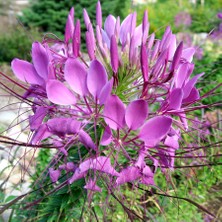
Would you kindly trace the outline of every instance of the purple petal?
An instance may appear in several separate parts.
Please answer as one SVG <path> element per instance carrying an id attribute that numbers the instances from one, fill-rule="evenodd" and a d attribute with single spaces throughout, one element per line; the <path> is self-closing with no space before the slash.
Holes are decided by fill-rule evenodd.
<path id="1" fill-rule="evenodd" d="M 61 173 L 60 170 L 53 170 L 53 168 L 49 168 L 49 172 L 50 178 L 53 183 L 57 182 Z"/>
<path id="2" fill-rule="evenodd" d="M 182 58 L 187 60 L 188 62 L 192 62 L 193 58 L 193 54 L 194 55 L 196 50 L 194 50 L 196 49 L 192 47 L 190 48 L 184 49 L 182 53 L 182 57 L 181 55 Z"/>
<path id="3" fill-rule="evenodd" d="M 89 179 L 89 180 L 85 186 L 83 187 L 86 189 L 97 192 L 101 192 L 103 190 L 98 186 L 96 185 L 96 181 L 95 181 L 91 179 Z"/>
<path id="4" fill-rule="evenodd" d="M 137 129 L 144 124 L 145 119 L 146 120 L 148 113 L 148 106 L 146 101 L 141 99 L 140 100 L 136 100 L 131 102 L 126 109 L 125 118 L 127 126 L 132 130 L 136 130 Z"/>
<path id="5" fill-rule="evenodd" d="M 129 182 L 139 179 L 142 175 L 140 172 L 139 168 L 132 166 L 131 166 L 127 168 L 122 170 L 119 174 L 119 175 L 116 181 L 116 184 L 119 185 Z"/>
<path id="6" fill-rule="evenodd" d="M 86 40 L 86 44 L 87 50 L 90 60 L 94 60 L 95 58 L 95 53 L 94 49 L 93 42 L 91 35 L 89 31 L 88 30 L 85 34 Z"/>
<path id="7" fill-rule="evenodd" d="M 77 168 L 74 174 L 68 181 L 69 184 L 71 184 L 77 180 L 78 180 L 86 176 L 87 172 L 80 172 Z"/>
<path id="8" fill-rule="evenodd" d="M 48 99 L 52 102 L 59 105 L 72 105 L 76 103 L 76 99 L 72 92 L 67 88 L 64 84 L 57 80 L 51 80 L 49 81 L 48 82 L 46 88 Z"/>
<path id="9" fill-rule="evenodd" d="M 135 41 L 136 39 L 135 43 L 135 47 L 137 47 L 141 45 L 142 39 L 142 25 L 138 25 L 140 26 L 136 27 L 133 35 L 135 36 Z M 148 34 L 148 29 L 147 31 L 147 36 Z"/>
<path id="10" fill-rule="evenodd" d="M 46 80 L 48 79 L 48 70 L 49 60 L 48 55 L 46 50 L 41 43 L 37 42 L 34 42 L 32 45 L 32 56 L 33 64 L 39 76 Z"/>
<path id="11" fill-rule="evenodd" d="M 151 55 L 151 60 L 154 60 L 158 54 L 159 49 L 160 45 L 160 41 L 158 40 L 156 40 L 155 43 L 154 48 Z"/>
<path id="12" fill-rule="evenodd" d="M 111 78 L 104 86 L 101 91 L 101 92 L 99 96 L 99 103 L 100 105 L 104 105 L 106 102 L 112 91 L 113 83 L 113 78 Z"/>
<path id="13" fill-rule="evenodd" d="M 134 33 L 134 31 L 132 25 L 132 21 L 134 16 L 133 12 L 132 14 L 130 14 L 125 18 L 121 24 L 119 35 L 120 41 L 123 47 L 124 46 L 125 46 L 127 39 L 127 38 L 128 33 L 131 37 L 131 33 L 132 29 Z M 134 28 L 135 30 L 135 27 Z"/>
<path id="14" fill-rule="evenodd" d="M 75 92 L 81 96 L 86 96 L 88 93 L 88 91 L 86 82 L 87 78 L 87 71 L 83 64 L 76 59 L 69 58 L 66 62 L 65 64 L 64 73 L 65 79 L 68 83 L 74 92 Z"/>
<path id="15" fill-rule="evenodd" d="M 107 34 L 102 28 L 101 30 L 102 34 L 102 38 L 105 45 L 106 44 L 109 49 L 110 47 L 110 39 Z"/>
<path id="16" fill-rule="evenodd" d="M 169 101 L 168 111 L 169 110 L 179 110 L 181 106 L 183 97 L 183 90 L 180 88 L 175 88 L 175 90 L 174 88 L 170 94 Z"/>
<path id="17" fill-rule="evenodd" d="M 86 9 L 83 9 L 83 15 L 86 28 L 88 31 L 88 27 L 90 23 L 91 25 L 91 22 L 87 12 Z"/>
<path id="18" fill-rule="evenodd" d="M 143 33 L 145 30 L 145 29 L 148 24 L 148 11 L 146 10 L 145 9 L 142 23 L 142 27 Z"/>
<path id="19" fill-rule="evenodd" d="M 81 37 L 81 30 L 80 21 L 79 18 L 76 22 L 74 33 L 73 38 L 73 52 L 75 57 L 78 57 L 80 53 Z"/>
<path id="20" fill-rule="evenodd" d="M 24 82 L 27 82 L 31 84 L 42 85 L 44 84 L 44 80 L 38 75 L 33 65 L 30 63 L 26 61 L 17 59 L 13 59 L 12 63 L 11 64 L 12 69 L 17 78 Z"/>
<path id="21" fill-rule="evenodd" d="M 109 174 L 113 176 L 118 176 L 119 174 L 112 166 L 110 160 L 110 158 L 105 156 L 100 156 L 94 159 L 90 158 L 86 160 L 79 165 L 79 171 L 80 173 L 84 173 L 90 169 L 95 170 L 96 170 Z"/>
<path id="22" fill-rule="evenodd" d="M 108 77 L 105 69 L 103 65 L 97 60 L 93 60 L 90 64 L 90 65 L 88 72 L 87 79 L 87 84 L 89 92 L 93 95 L 96 100 L 98 98 L 101 91 L 104 86 L 107 82 L 108 81 Z"/>
<path id="23" fill-rule="evenodd" d="M 96 150 L 96 146 L 91 138 L 88 133 L 87 134 L 84 130 L 80 130 L 79 135 L 79 140 L 86 148 L 90 148 L 94 150 Z"/>
<path id="24" fill-rule="evenodd" d="M 91 165 L 90 168 L 96 170 L 109 174 L 113 176 L 117 176 L 120 174 L 112 167 L 111 163 L 110 158 L 105 156 L 100 156 L 94 159 L 93 160 Z"/>
<path id="25" fill-rule="evenodd" d="M 142 43 L 141 49 L 140 60 L 141 64 L 141 68 L 143 76 L 144 82 L 147 82 L 148 80 L 148 57 L 146 49 L 146 46 L 143 44 Z"/>
<path id="26" fill-rule="evenodd" d="M 81 126 L 81 122 L 79 122 L 71 118 L 67 118 L 59 117 L 60 118 L 55 118 L 51 119 L 47 122 L 47 126 L 48 126 L 50 132 L 59 136 L 64 136 L 66 134 L 75 134 L 79 132 Z"/>
<path id="27" fill-rule="evenodd" d="M 96 25 L 98 25 L 101 29 L 102 27 L 102 13 L 100 1 L 98 1 L 96 7 Z"/>
<path id="28" fill-rule="evenodd" d="M 109 126 L 106 126 L 106 127 L 103 133 L 102 138 L 100 142 L 100 145 L 105 146 L 109 145 L 112 141 L 112 134 L 111 130 Z"/>
<path id="29" fill-rule="evenodd" d="M 111 60 L 111 65 L 114 72 L 115 73 L 117 73 L 118 69 L 119 62 L 118 49 L 117 43 L 116 40 L 115 35 L 112 35 L 111 40 L 110 50 Z"/>
<path id="30" fill-rule="evenodd" d="M 146 166 L 144 167 L 142 172 L 144 176 L 151 177 L 153 177 L 154 174 L 153 173 L 149 166 Z"/>
<path id="31" fill-rule="evenodd" d="M 195 85 L 198 79 L 202 76 L 203 76 L 204 73 L 200 73 L 202 74 L 199 74 L 193 77 L 192 79 L 188 81 L 186 85 L 185 85 L 183 89 L 184 95 L 184 99 L 185 99 L 190 95 L 191 91 Z"/>
<path id="32" fill-rule="evenodd" d="M 69 13 L 66 23 L 65 30 L 65 42 L 68 43 L 69 43 L 69 41 L 73 38 L 74 28 L 74 22 L 72 17 Z"/>
<path id="33" fill-rule="evenodd" d="M 136 41 L 135 38 L 134 34 L 131 38 L 130 42 L 129 55 L 129 61 L 132 66 L 134 65 L 136 61 L 134 60 L 136 51 L 135 42 Z"/>
<path id="34" fill-rule="evenodd" d="M 181 42 L 178 46 L 173 57 L 173 59 L 171 67 L 171 71 L 172 71 L 176 70 L 179 64 L 181 58 L 183 47 L 183 42 Z"/>
<path id="35" fill-rule="evenodd" d="M 184 99 L 183 99 L 182 103 L 192 103 L 200 98 L 200 96 L 198 90 L 194 87 L 193 87 L 189 95 L 189 96 Z"/>
<path id="36" fill-rule="evenodd" d="M 49 137 L 49 135 L 50 137 L 52 133 L 48 131 L 48 128 L 46 124 L 42 124 L 37 130 L 32 137 L 31 142 L 31 144 L 35 145 L 40 143 L 43 140 Z"/>
<path id="37" fill-rule="evenodd" d="M 125 118 L 124 120 L 125 114 L 125 107 L 123 103 L 119 98 L 119 97 L 115 95 L 111 95 L 108 99 L 105 105 L 104 110 L 104 118 L 105 122 L 109 125 L 109 127 L 115 130 L 123 128 L 125 124 Z"/>
<path id="38" fill-rule="evenodd" d="M 142 184 L 149 185 L 155 185 L 154 179 L 151 177 L 143 177 L 141 181 Z"/>
<path id="39" fill-rule="evenodd" d="M 171 36 L 169 48 L 169 59 L 172 60 L 176 50 L 176 35 L 172 34 Z"/>
<path id="40" fill-rule="evenodd" d="M 179 144 L 178 141 L 179 137 L 176 135 L 174 136 L 167 136 L 164 142 L 165 145 L 171 147 L 175 149 L 178 149 L 179 148 Z"/>
<path id="41" fill-rule="evenodd" d="M 147 45 L 147 49 L 151 49 L 153 46 L 153 45 L 155 38 L 155 33 L 152 33 L 149 38 L 148 44 Z"/>
<path id="42" fill-rule="evenodd" d="M 56 76 L 55 67 L 52 62 L 49 62 L 48 69 L 48 80 L 56 79 Z"/>
<path id="43" fill-rule="evenodd" d="M 42 123 L 42 122 L 46 115 L 48 111 L 48 108 L 44 107 L 38 107 L 34 115 L 30 116 L 29 119 L 30 128 L 32 131 L 38 129 Z"/>
<path id="44" fill-rule="evenodd" d="M 188 77 L 188 73 L 189 65 L 188 63 L 184 63 L 180 65 L 175 76 L 175 87 L 178 88 L 182 88 L 184 85 Z"/>
<path id="45" fill-rule="evenodd" d="M 102 36 L 101 31 L 102 31 L 100 27 L 97 25 L 96 28 L 96 38 L 97 42 L 101 48 L 102 45 Z"/>
<path id="46" fill-rule="evenodd" d="M 115 29 L 116 19 L 113 15 L 109 15 L 106 19 L 104 24 L 104 28 L 107 35 L 110 40 L 112 38 L 110 37 L 116 33 L 114 33 Z"/>
<path id="47" fill-rule="evenodd" d="M 154 146 L 167 134 L 170 129 L 172 123 L 172 119 L 170 117 L 162 116 L 156 116 L 158 117 L 153 117 L 153 118 L 147 121 L 147 122 L 142 128 L 139 134 L 139 138 L 143 141 L 144 141 L 147 146 Z"/>
<path id="48" fill-rule="evenodd" d="M 118 16 L 116 20 L 115 29 L 114 33 L 117 39 L 119 39 L 120 23 L 120 17 Z"/>
<path id="49" fill-rule="evenodd" d="M 162 48 L 165 47 L 164 43 L 166 43 L 166 39 L 170 32 L 171 34 L 172 32 L 170 26 L 167 26 L 165 30 L 164 34 L 161 41 L 160 46 L 161 51 L 165 49 Z"/>

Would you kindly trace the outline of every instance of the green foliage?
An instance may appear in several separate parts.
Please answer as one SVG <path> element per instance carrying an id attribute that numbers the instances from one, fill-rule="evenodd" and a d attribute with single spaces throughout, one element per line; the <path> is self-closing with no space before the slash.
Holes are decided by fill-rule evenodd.
<path id="1" fill-rule="evenodd" d="M 84 25 L 82 12 L 83 8 L 86 8 L 91 19 L 95 22 L 96 6 L 97 0 L 90 0 L 92 1 L 84 0 L 66 0 L 62 1 L 52 0 L 38 0 L 33 3 L 30 8 L 24 10 L 23 14 L 20 18 L 21 22 L 26 26 L 31 27 L 37 27 L 41 30 L 45 32 L 51 32 L 60 36 L 60 38 L 63 34 L 68 12 L 73 5 L 75 9 L 75 19 L 81 19 L 82 29 Z M 127 6 L 129 6 L 130 0 L 116 0 L 112 1 L 106 0 L 102 0 L 101 2 L 103 13 L 103 18 L 110 14 L 117 15 L 121 17 L 125 16 L 128 13 Z"/>
<path id="2" fill-rule="evenodd" d="M 202 80 L 198 83 L 198 88 L 201 88 L 201 94 L 203 95 L 211 90 L 215 87 L 220 83 L 222 82 L 222 72 L 221 68 L 222 60 L 222 54 L 220 54 L 216 60 L 208 53 L 202 58 L 204 59 L 195 62 L 195 74 L 201 73 L 203 72 L 205 73 Z M 214 94 L 206 98 L 201 101 L 205 104 L 210 104 L 215 103 L 221 101 L 222 89 L 222 87 L 219 87 L 214 93 Z"/>
<path id="3" fill-rule="evenodd" d="M 30 52 L 31 46 L 33 41 L 39 39 L 39 35 L 35 30 L 31 30 L 27 32 L 21 27 L 13 27 L 6 33 L 0 35 L 0 44 L 1 48 L 0 53 L 0 63 L 5 62 L 9 63 L 13 60 L 12 59 L 16 57 L 22 59 L 29 60 L 31 59 Z"/>
<path id="4" fill-rule="evenodd" d="M 197 4 L 193 4 L 188 1 L 179 1 L 181 0 L 174 1 L 164 0 L 160 1 L 160 0 L 155 3 L 151 3 L 139 5 L 135 8 L 138 13 L 138 24 L 140 24 L 142 20 L 144 10 L 148 10 L 149 15 L 150 27 L 150 33 L 156 32 L 157 37 L 161 37 L 167 25 L 170 25 L 174 33 L 181 31 L 180 28 L 175 27 L 174 20 L 175 16 L 180 12 L 184 11 L 190 13 L 192 19 L 192 23 L 190 27 L 189 27 L 191 31 L 196 33 L 205 32 L 209 33 L 211 31 L 216 28 L 220 21 L 217 17 L 217 13 L 221 10 L 222 0 L 214 1 L 205 1 L 205 5 Z"/>

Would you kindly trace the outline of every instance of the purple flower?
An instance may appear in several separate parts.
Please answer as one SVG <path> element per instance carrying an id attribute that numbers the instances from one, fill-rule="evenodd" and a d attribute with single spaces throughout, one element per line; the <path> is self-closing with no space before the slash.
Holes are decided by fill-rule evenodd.
<path id="1" fill-rule="evenodd" d="M 189 13 L 185 12 L 182 12 L 178 13 L 175 17 L 175 26 L 178 27 L 182 27 L 180 26 L 186 27 L 190 26 L 192 22 L 192 19 Z"/>
<path id="2" fill-rule="evenodd" d="M 196 50 L 192 47 L 184 48 L 183 42 L 178 43 L 170 27 L 167 26 L 162 39 L 155 39 L 155 34 L 149 32 L 148 12 L 144 12 L 143 23 L 136 26 L 136 12 L 131 13 L 121 22 L 119 17 L 109 15 L 105 20 L 104 27 L 102 27 L 102 13 L 99 1 L 96 8 L 96 31 L 94 28 L 86 10 L 82 11 L 86 28 L 85 39 L 88 56 L 82 56 L 80 44 L 81 35 L 80 20 L 74 20 L 74 8 L 71 9 L 67 20 L 63 42 L 54 40 L 54 45 L 51 44 L 53 40 L 33 43 L 32 50 L 32 63 L 18 59 L 12 60 L 12 69 L 17 78 L 29 86 L 26 94 L 32 107 L 33 115 L 29 117 L 29 125 L 32 132 L 31 145 L 37 145 L 47 143 L 51 143 L 58 153 L 54 157 L 55 166 L 49 169 L 49 175 L 52 182 L 56 182 L 61 174 L 67 174 L 67 182 L 71 184 L 84 177 L 86 183 L 84 188 L 91 192 L 100 192 L 107 187 L 109 192 L 126 183 L 154 185 L 155 173 L 158 167 L 174 169 L 176 153 L 180 148 L 181 133 L 189 130 L 190 124 L 186 117 L 192 105 L 201 99 L 196 84 L 203 74 L 191 77 L 194 67 L 192 60 Z M 184 25 L 190 25 L 192 19 L 187 14 L 181 13 L 180 18 L 184 18 Z M 73 149 L 78 157 L 73 164 L 71 154 Z M 99 187 L 98 178 L 106 182 L 107 186 Z M 151 171 L 151 166 L 156 169 Z"/>

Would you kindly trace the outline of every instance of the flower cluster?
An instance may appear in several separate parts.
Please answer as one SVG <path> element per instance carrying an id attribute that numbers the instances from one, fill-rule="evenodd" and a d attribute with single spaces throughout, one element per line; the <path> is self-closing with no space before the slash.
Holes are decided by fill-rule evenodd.
<path id="1" fill-rule="evenodd" d="M 103 27 L 100 2 L 98 1 L 96 11 L 96 22 L 94 27 L 85 9 L 83 12 L 86 29 L 85 38 L 87 49 L 87 56 L 81 50 L 81 31 L 80 20 L 74 20 L 74 9 L 72 8 L 68 16 L 65 31 L 64 40 L 54 39 L 45 39 L 41 42 L 34 42 L 32 46 L 32 63 L 15 58 L 12 62 L 11 67 L 17 78 L 30 86 L 23 97 L 32 102 L 33 115 L 29 119 L 29 125 L 32 132 L 31 145 L 38 145 L 50 141 L 58 151 L 54 158 L 55 165 L 48 170 L 52 182 L 56 182 L 63 173 L 71 175 L 67 181 L 70 185 L 81 178 L 85 178 L 85 189 L 100 192 L 101 188 L 97 182 L 98 177 L 105 179 L 108 189 L 112 189 L 128 182 L 155 185 L 154 178 L 156 170 L 159 168 L 163 171 L 174 168 L 175 153 L 180 147 L 181 134 L 189 129 L 189 123 L 186 116 L 200 97 L 195 85 L 202 74 L 191 77 L 194 67 L 192 59 L 195 52 L 194 48 L 183 49 L 183 43 L 177 44 L 175 36 L 168 26 L 161 40 L 155 38 L 155 33 L 149 34 L 148 12 L 144 13 L 142 24 L 136 27 L 136 13 L 131 13 L 121 22 L 119 17 L 109 15 L 106 19 Z M 70 150 L 75 150 L 79 157 L 71 162 Z"/>

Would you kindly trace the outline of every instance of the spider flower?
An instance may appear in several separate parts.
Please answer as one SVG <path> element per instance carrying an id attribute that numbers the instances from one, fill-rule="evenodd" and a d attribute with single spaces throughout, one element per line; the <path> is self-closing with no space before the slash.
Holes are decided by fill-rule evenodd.
<path id="1" fill-rule="evenodd" d="M 86 181 L 84 188 L 92 192 L 101 192 L 103 188 L 97 184 L 98 178 L 105 180 L 107 189 L 112 190 L 129 182 L 138 184 L 155 185 L 155 173 L 159 167 L 163 172 L 165 168 L 174 169 L 175 153 L 180 148 L 181 133 L 189 129 L 189 123 L 186 118 L 186 114 L 200 98 L 198 90 L 195 86 L 202 74 L 191 77 L 194 67 L 192 60 L 196 49 L 192 48 L 183 49 L 183 42 L 177 43 L 176 38 L 168 26 L 165 31 L 162 39 L 155 39 L 155 34 L 149 32 L 148 12 L 144 13 L 143 23 L 136 27 L 136 11 L 130 14 L 122 21 L 110 14 L 105 20 L 104 27 L 102 23 L 102 13 L 99 1 L 96 10 L 96 25 L 94 29 L 86 9 L 83 13 L 86 27 L 85 40 L 87 48 L 87 56 L 81 50 L 81 31 L 80 20 L 76 19 L 74 24 L 74 9 L 72 8 L 68 16 L 65 31 L 64 40 L 50 39 L 43 39 L 42 43 L 36 41 L 32 46 L 32 62 L 25 61 L 15 58 L 12 62 L 12 69 L 17 78 L 30 87 L 24 96 L 32 102 L 33 115 L 29 119 L 29 125 L 32 132 L 31 144 L 36 145 L 51 142 L 57 153 L 54 158 L 55 165 L 49 169 L 49 175 L 53 183 L 58 181 L 61 174 L 66 173 L 69 177 L 66 182 L 70 184 L 82 178 Z M 73 150 L 80 156 L 75 162 L 71 162 Z"/>

